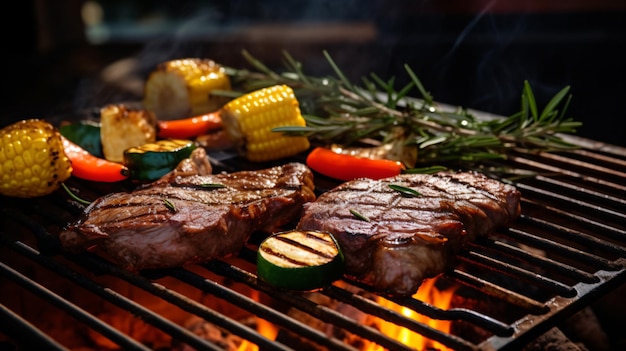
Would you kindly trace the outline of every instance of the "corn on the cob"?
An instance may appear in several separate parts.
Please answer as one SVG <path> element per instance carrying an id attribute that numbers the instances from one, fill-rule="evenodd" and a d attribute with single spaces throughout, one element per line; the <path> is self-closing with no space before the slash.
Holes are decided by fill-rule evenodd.
<path id="1" fill-rule="evenodd" d="M 164 120 L 179 119 L 215 111 L 221 108 L 229 99 L 223 97 L 211 95 L 211 90 L 231 90 L 230 80 L 223 67 L 211 60 L 194 58 L 167 61 L 160 64 L 149 76 L 144 88 L 144 107 L 148 110 L 154 112 L 158 119 Z"/>
<path id="2" fill-rule="evenodd" d="M 156 141 L 156 118 L 152 112 L 145 110 L 130 108 L 122 104 L 111 104 L 104 107 L 100 110 L 101 136 L 102 150 L 105 158 L 110 161 L 123 163 L 124 150 L 136 146 Z"/>
<path id="3" fill-rule="evenodd" d="M 301 115 L 299 104 L 292 89 L 285 85 L 277 85 L 249 93 L 233 100 L 225 105 L 221 110 L 222 122 L 232 141 L 237 145 L 250 161 L 263 162 L 293 156 L 308 149 L 310 145 L 308 138 L 304 136 L 287 136 L 282 133 L 272 131 L 273 128 L 285 126 L 305 126 L 306 122 Z"/>
<path id="4" fill-rule="evenodd" d="M 61 135 L 55 127 L 46 121 L 35 119 L 29 119 L 14 123 L 0 130 L 0 195 L 28 198 L 47 195 L 58 189 L 61 183 L 70 177 L 72 170 L 71 162 L 64 153 Z"/>

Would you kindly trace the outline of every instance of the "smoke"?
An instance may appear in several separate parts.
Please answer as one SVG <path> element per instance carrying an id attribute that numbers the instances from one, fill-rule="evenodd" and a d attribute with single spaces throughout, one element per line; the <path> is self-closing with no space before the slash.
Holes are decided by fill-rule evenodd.
<path id="1" fill-rule="evenodd" d="M 618 110 L 615 97 L 624 95 L 624 54 L 617 49 L 624 47 L 624 12 L 544 11 L 531 5 L 496 1 L 445 2 L 429 1 L 332 1 L 328 0 L 289 2 L 271 0 L 260 2 L 234 0 L 212 2 L 168 1 L 158 6 L 146 1 L 127 4 L 132 9 L 124 11 L 104 8 L 104 14 L 117 15 L 126 20 L 134 16 L 132 25 L 111 30 L 111 41 L 135 44 L 138 49 L 132 55 L 136 62 L 134 76 L 144 77 L 160 62 L 179 57 L 206 57 L 232 67 L 248 66 L 240 54 L 244 48 L 272 68 L 279 70 L 282 66 L 282 51 L 287 51 L 304 65 L 305 71 L 313 75 L 332 75 L 333 71 L 321 52 L 326 49 L 348 77 L 357 82 L 372 72 L 384 78 L 395 77 L 398 87 L 409 82 L 404 66 L 408 63 L 437 101 L 504 115 L 518 112 L 524 79 L 530 81 L 539 104 L 546 103 L 550 97 L 569 84 L 575 97 L 570 109 L 575 119 L 593 119 L 599 115 L 609 116 Z M 619 136 L 608 137 L 613 142 L 624 143 L 626 127 Z M 600 127 L 592 126 L 584 129 L 601 134 Z M 111 28 L 120 22 L 109 18 Z M 617 124 L 625 122 L 612 119 L 609 123 Z"/>

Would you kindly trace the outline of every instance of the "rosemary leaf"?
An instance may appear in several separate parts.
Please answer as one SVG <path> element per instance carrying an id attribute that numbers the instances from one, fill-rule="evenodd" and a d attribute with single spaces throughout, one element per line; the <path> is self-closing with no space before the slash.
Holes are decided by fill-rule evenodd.
<path id="1" fill-rule="evenodd" d="M 172 212 L 177 212 L 177 209 L 173 203 L 167 199 L 163 199 L 163 202 L 166 207 Z"/>
<path id="2" fill-rule="evenodd" d="M 329 63 L 337 75 L 343 83 L 348 89 L 352 89 L 353 87 L 351 83 L 348 79 L 339 68 L 326 50 L 323 53 Z"/>
<path id="3" fill-rule="evenodd" d="M 566 96 L 569 91 L 570 88 L 571 87 L 567 86 L 564 88 L 555 95 L 548 103 L 545 107 L 540 117 L 539 116 L 539 120 L 545 120 L 548 116 L 553 114 L 555 108 L 560 104 L 561 104 L 562 99 Z M 558 113 L 554 113 L 554 115 L 558 115 Z"/>
<path id="4" fill-rule="evenodd" d="M 410 168 L 405 170 L 404 173 L 411 174 L 431 174 L 447 170 L 449 168 L 442 166 L 429 166 L 431 167 Z"/>
<path id="5" fill-rule="evenodd" d="M 529 83 L 528 81 L 524 81 L 524 95 L 526 96 L 531 115 L 536 122 L 539 119 L 537 107 L 535 98 Z"/>
<path id="6" fill-rule="evenodd" d="M 370 222 L 371 220 L 367 217 L 363 215 L 356 210 L 354 209 L 349 209 L 350 213 L 358 219 L 366 222 Z"/>
<path id="7" fill-rule="evenodd" d="M 423 98 L 425 102 L 429 105 L 433 105 L 433 99 L 430 93 L 426 91 L 420 80 L 419 80 L 417 76 L 407 64 L 405 64 L 404 67 L 407 72 L 418 89 L 422 95 Z"/>
<path id="8" fill-rule="evenodd" d="M 226 185 L 218 183 L 203 183 L 199 185 L 200 188 L 207 189 L 216 189 L 225 188 L 226 186 Z"/>
<path id="9" fill-rule="evenodd" d="M 389 188 L 399 192 L 400 193 L 404 196 L 411 197 L 420 197 L 423 195 L 414 189 L 400 185 L 396 184 L 388 184 Z"/>
<path id="10" fill-rule="evenodd" d="M 73 199 L 81 204 L 88 205 L 92 203 L 79 197 L 70 190 L 65 183 L 61 183 L 61 185 L 68 195 Z"/>

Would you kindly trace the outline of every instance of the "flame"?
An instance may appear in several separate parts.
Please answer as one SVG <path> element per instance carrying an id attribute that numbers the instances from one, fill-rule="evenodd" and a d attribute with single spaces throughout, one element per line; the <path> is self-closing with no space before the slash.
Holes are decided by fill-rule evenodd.
<path id="1" fill-rule="evenodd" d="M 271 340 L 275 340 L 277 336 L 278 332 L 278 328 L 271 323 L 263 319 L 256 317 L 256 327 L 258 332 L 262 335 Z M 244 339 L 242 343 L 237 349 L 237 351 L 259 351 L 259 347 L 256 345 Z M 250 297 L 258 302 L 259 300 L 259 291 L 252 291 Z"/>
<path id="2" fill-rule="evenodd" d="M 375 323 L 378 325 L 382 333 L 418 350 L 434 349 L 437 350 L 451 350 L 438 342 L 428 339 L 421 335 L 408 329 L 378 318 Z M 449 308 L 451 300 L 456 289 L 450 288 L 442 291 L 435 287 L 436 278 L 425 280 L 413 297 L 424 302 L 445 310 Z M 410 318 L 446 333 L 450 332 L 451 325 L 450 321 L 432 319 L 418 313 L 406 307 L 398 305 L 386 299 L 378 297 L 377 302 L 386 308 L 399 312 L 404 316 Z M 383 351 L 384 349 L 379 345 L 368 342 L 363 351 Z"/>

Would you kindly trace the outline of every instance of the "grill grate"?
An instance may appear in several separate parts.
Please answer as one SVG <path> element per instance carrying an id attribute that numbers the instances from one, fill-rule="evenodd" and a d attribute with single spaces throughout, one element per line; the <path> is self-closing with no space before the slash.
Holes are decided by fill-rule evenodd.
<path id="1" fill-rule="evenodd" d="M 511 166 L 542 174 L 534 177 L 523 177 L 513 182 L 522 192 L 522 215 L 511 227 L 467 245 L 460 253 L 455 267 L 440 278 L 443 283 L 461 286 L 463 296 L 501 305 L 512 313 L 508 315 L 479 306 L 441 309 L 412 297 L 385 299 L 430 318 L 452 321 L 479 331 L 479 337 L 444 332 L 385 307 L 371 299 L 367 288 L 347 279 L 315 294 L 335 303 L 340 303 L 369 316 L 374 316 L 411 330 L 451 348 L 461 350 L 516 350 L 626 281 L 626 186 L 626 150 L 608 145 L 598 151 L 588 147 L 589 141 L 575 139 L 586 148 L 557 154 L 517 155 L 497 166 Z M 58 193 L 48 197 L 30 200 L 4 199 L 2 209 L 0 288 L 13 294 L 0 296 L 0 335 L 10 342 L 35 348 L 61 350 L 70 348 L 58 334 L 23 306 L 35 300 L 60 314 L 65 314 L 94 333 L 101 335 L 125 350 L 142 350 L 156 348 L 135 335 L 100 317 L 97 308 L 75 300 L 68 290 L 79 289 L 145 323 L 149 328 L 165 333 L 176 342 L 196 349 L 221 350 L 225 345 L 204 338 L 128 293 L 117 281 L 135 287 L 168 306 L 216 325 L 221 330 L 257 345 L 261 350 L 299 350 L 295 340 L 331 350 L 358 350 L 357 346 L 344 342 L 343 335 L 350 334 L 392 350 L 413 350 L 407 346 L 358 319 L 319 302 L 307 294 L 278 291 L 257 280 L 254 271 L 257 244 L 253 241 L 235 258 L 214 261 L 190 267 L 143 272 L 139 275 L 124 271 L 97 256 L 88 253 L 77 255 L 61 254 L 53 234 L 80 213 L 82 207 Z M 275 340 L 268 338 L 249 325 L 221 310 L 221 305 L 229 305 L 280 327 L 279 337 Z M 299 310 L 339 332 L 331 336 L 288 313 L 288 309 Z M 111 190 L 76 181 L 73 186 L 89 196 L 94 196 Z M 199 301 L 178 288 L 181 283 L 205 299 Z M 49 282 L 62 279 L 62 286 Z M 206 299 L 218 302 L 208 306 Z"/>

